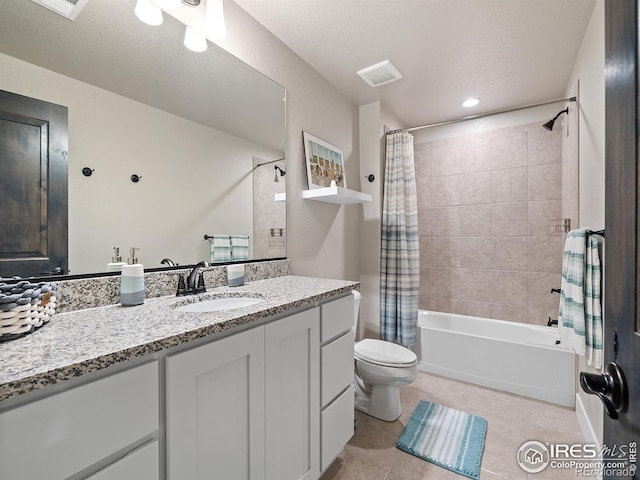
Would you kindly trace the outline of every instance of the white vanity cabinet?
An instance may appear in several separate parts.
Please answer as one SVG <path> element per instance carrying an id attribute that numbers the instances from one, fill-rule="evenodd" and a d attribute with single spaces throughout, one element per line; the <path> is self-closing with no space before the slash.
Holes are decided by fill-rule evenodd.
<path id="1" fill-rule="evenodd" d="M 326 470 L 343 449 L 345 445 L 354 434 L 354 390 L 353 386 L 354 374 L 354 353 L 353 349 L 354 341 L 352 328 L 354 324 L 354 302 L 352 294 L 321 305 L 321 410 L 320 414 L 321 422 L 321 471 Z"/>
<path id="2" fill-rule="evenodd" d="M 309 480 L 319 478 L 319 311 L 316 307 L 252 329 L 167 357 L 167 479 L 172 480 L 204 478 L 236 479 Z"/>
<path id="3" fill-rule="evenodd" d="M 152 440 L 159 430 L 158 379 L 158 366 L 155 360 L 143 365 L 128 369 L 13 408 L 7 408 L 0 413 L 0 478 L 15 480 L 67 478 L 83 472 L 95 471 L 104 466 L 104 475 L 97 474 L 95 478 L 116 478 L 109 475 L 109 471 L 118 473 L 119 478 L 156 479 L 159 468 L 158 442 Z"/>

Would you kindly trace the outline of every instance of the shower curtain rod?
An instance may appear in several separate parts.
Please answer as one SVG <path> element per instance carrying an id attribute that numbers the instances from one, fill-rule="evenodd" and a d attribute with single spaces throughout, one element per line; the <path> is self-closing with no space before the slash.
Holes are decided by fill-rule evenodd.
<path id="1" fill-rule="evenodd" d="M 452 124 L 491 116 L 500 114 L 513 112 L 530 108 L 562 102 L 576 102 L 576 96 L 567 98 L 555 100 L 524 106 L 492 112 L 481 114 L 472 115 L 456 119 L 418 126 L 395 130 L 386 132 L 386 135 L 403 132 L 410 132 L 421 129 Z"/>

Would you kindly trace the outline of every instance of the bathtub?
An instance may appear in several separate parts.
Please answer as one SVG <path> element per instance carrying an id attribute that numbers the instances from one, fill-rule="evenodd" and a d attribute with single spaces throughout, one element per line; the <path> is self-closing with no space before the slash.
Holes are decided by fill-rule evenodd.
<path id="1" fill-rule="evenodd" d="M 575 403 L 575 354 L 572 348 L 555 344 L 559 337 L 557 328 L 525 324 L 454 314 L 420 310 L 418 318 L 418 332 L 414 348 L 419 360 L 418 366 L 420 370 L 497 389 L 565 406 L 573 407 Z"/>

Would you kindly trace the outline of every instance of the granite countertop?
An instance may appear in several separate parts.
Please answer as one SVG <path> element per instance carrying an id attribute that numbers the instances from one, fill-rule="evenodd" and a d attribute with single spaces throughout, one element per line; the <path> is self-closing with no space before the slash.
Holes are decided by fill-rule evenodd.
<path id="1" fill-rule="evenodd" d="M 124 362 L 201 338 L 225 332 L 234 328 L 259 322 L 268 317 L 301 307 L 308 306 L 333 296 L 348 292 L 359 286 L 358 282 L 294 276 L 286 276 L 247 283 L 240 287 L 215 287 L 198 296 L 180 297 L 171 296 L 148 299 L 142 305 L 131 307 L 115 305 L 55 314 L 48 325 L 31 334 L 19 339 L 0 344 L 0 401 Z M 174 305 L 198 301 L 197 297 L 224 296 L 240 296 L 244 293 L 264 299 L 255 305 L 226 311 L 199 313 L 179 312 Z"/>

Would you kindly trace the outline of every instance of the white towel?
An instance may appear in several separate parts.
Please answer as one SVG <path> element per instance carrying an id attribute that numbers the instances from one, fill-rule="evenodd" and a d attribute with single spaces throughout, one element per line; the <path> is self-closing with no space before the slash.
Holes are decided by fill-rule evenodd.
<path id="1" fill-rule="evenodd" d="M 211 262 L 224 262 L 231 261 L 231 244 L 229 235 L 221 235 L 217 234 L 212 236 L 214 238 L 210 238 L 211 246 L 210 244 L 211 252 Z"/>
<path id="2" fill-rule="evenodd" d="M 603 335 L 601 305 L 601 272 L 597 241 L 588 234 L 588 229 L 580 229 L 569 232 L 566 239 L 563 259 L 561 297 L 559 307 L 559 326 L 562 343 L 573 347 L 577 354 L 584 355 L 588 365 L 598 369 L 602 367 L 603 359 Z"/>
<path id="3" fill-rule="evenodd" d="M 233 261 L 248 260 L 249 258 L 249 237 L 246 235 L 230 235 L 231 251 L 231 256 Z"/>

